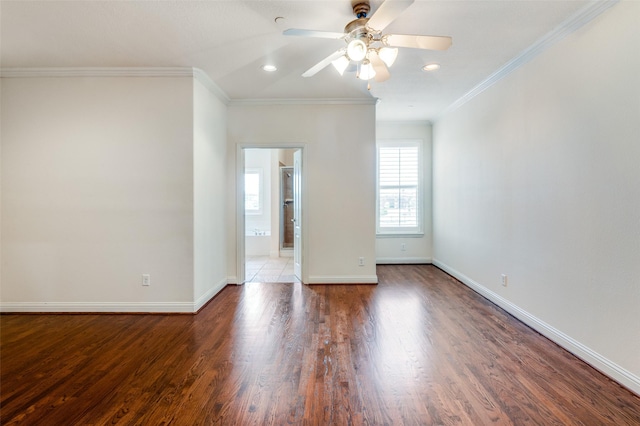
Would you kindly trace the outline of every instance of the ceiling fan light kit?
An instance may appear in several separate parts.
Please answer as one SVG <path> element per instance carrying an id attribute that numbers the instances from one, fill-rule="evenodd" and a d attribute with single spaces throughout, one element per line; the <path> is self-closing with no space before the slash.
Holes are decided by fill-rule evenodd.
<path id="1" fill-rule="evenodd" d="M 391 67 L 395 61 L 397 57 L 398 53 L 398 49 L 396 48 L 387 47 L 383 47 L 378 50 L 378 55 L 383 62 L 388 66 L 386 67 Z"/>
<path id="2" fill-rule="evenodd" d="M 353 11 L 357 19 L 350 22 L 346 25 L 343 33 L 297 29 L 284 30 L 283 35 L 290 35 L 321 38 L 341 39 L 346 42 L 347 46 L 333 53 L 303 73 L 302 77 L 311 77 L 331 63 L 342 76 L 352 61 L 356 66 L 356 77 L 363 80 L 369 80 L 373 78 L 379 83 L 391 77 L 388 68 L 392 66 L 398 55 L 398 47 L 403 47 L 432 50 L 447 50 L 451 45 L 451 37 L 443 36 L 381 34 L 384 29 L 416 0 L 386 0 L 380 5 L 371 18 L 366 18 L 371 8 L 368 1 L 361 2 L 353 5 Z"/>
<path id="3" fill-rule="evenodd" d="M 351 61 L 359 62 L 364 60 L 368 52 L 368 48 L 364 41 L 360 39 L 351 40 L 347 46 L 347 55 L 348 59 L 353 60 Z"/>
<path id="4" fill-rule="evenodd" d="M 333 61 L 332 62 L 333 67 L 334 66 L 341 76 L 345 73 L 344 72 L 350 64 L 350 61 L 346 56 L 345 54 L 337 59 Z"/>
<path id="5" fill-rule="evenodd" d="M 376 72 L 369 60 L 364 60 L 359 68 L 359 69 L 356 76 L 362 80 L 369 80 L 375 77 L 376 76 Z"/>

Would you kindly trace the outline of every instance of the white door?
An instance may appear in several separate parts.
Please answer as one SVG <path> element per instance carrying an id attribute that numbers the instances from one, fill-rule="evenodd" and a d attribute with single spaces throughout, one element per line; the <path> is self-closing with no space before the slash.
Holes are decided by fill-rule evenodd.
<path id="1" fill-rule="evenodd" d="M 294 151 L 293 189 L 293 205 L 294 210 L 293 214 L 294 228 L 294 273 L 297 278 L 302 281 L 301 265 L 302 261 L 302 202 L 301 204 L 302 193 L 301 189 L 302 179 L 301 171 L 302 163 L 301 150 Z"/>

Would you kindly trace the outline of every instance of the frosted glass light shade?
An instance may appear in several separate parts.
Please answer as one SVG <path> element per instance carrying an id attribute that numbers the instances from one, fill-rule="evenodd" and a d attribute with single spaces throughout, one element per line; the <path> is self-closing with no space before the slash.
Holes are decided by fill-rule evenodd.
<path id="1" fill-rule="evenodd" d="M 395 61 L 397 57 L 398 53 L 398 48 L 383 47 L 379 50 L 378 54 L 380 58 L 387 66 L 387 67 L 391 67 Z"/>
<path id="2" fill-rule="evenodd" d="M 350 62 L 348 58 L 344 55 L 333 61 L 332 60 L 332 64 L 340 74 L 342 76 L 344 72 L 349 65 Z"/>
<path id="3" fill-rule="evenodd" d="M 347 50 L 347 54 L 348 58 L 352 60 L 357 62 L 361 61 L 365 58 L 367 51 L 367 46 L 361 39 L 355 39 L 348 43 Z"/>
<path id="4" fill-rule="evenodd" d="M 368 80 L 374 78 L 376 74 L 375 70 L 369 61 L 365 61 L 362 65 L 359 72 L 358 77 L 359 78 L 363 80 Z"/>

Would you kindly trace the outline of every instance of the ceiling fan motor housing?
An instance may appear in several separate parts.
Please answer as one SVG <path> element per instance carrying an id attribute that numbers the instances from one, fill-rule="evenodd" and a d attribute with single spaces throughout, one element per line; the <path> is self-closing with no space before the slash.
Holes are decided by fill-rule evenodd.
<path id="1" fill-rule="evenodd" d="M 368 1 L 361 2 L 353 1 L 352 4 L 354 15 L 358 18 L 346 24 L 344 32 L 348 35 L 347 40 L 362 39 L 368 46 L 368 33 L 366 26 L 369 20 L 367 16 L 370 10 L 370 5 Z"/>
<path id="2" fill-rule="evenodd" d="M 368 44 L 367 40 L 369 35 L 367 30 L 366 25 L 369 20 L 368 18 L 359 18 L 348 23 L 345 27 L 344 33 L 348 35 L 347 40 L 358 39 L 363 39 L 364 42 Z"/>

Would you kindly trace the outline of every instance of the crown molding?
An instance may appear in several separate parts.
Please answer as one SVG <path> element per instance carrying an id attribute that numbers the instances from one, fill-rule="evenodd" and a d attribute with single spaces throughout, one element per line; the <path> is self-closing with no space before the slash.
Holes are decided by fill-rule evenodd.
<path id="1" fill-rule="evenodd" d="M 211 79 L 207 73 L 202 70 L 198 68 L 192 68 L 193 76 L 196 79 L 201 83 L 211 92 L 219 98 L 225 105 L 229 104 L 231 100 L 227 94 Z"/>
<path id="2" fill-rule="evenodd" d="M 1 78 L 17 78 L 66 77 L 192 77 L 195 75 L 194 68 L 184 67 L 46 67 L 42 68 L 1 68 L 0 73 Z"/>
<path id="3" fill-rule="evenodd" d="M 218 86 L 213 81 L 205 72 L 198 68 L 184 67 L 84 67 L 56 68 L 51 67 L 47 68 L 4 68 L 0 69 L 0 77 L 5 78 L 45 78 L 92 77 L 188 77 L 196 79 L 221 100 L 226 104 L 230 101 L 228 95 Z"/>
<path id="4" fill-rule="evenodd" d="M 433 124 L 431 120 L 423 119 L 425 120 L 417 120 L 407 120 L 406 121 L 400 120 L 377 120 L 375 124 L 379 126 L 390 125 L 407 125 L 412 126 L 410 125 L 421 126 L 430 126 Z"/>
<path id="5" fill-rule="evenodd" d="M 456 110 L 505 77 L 531 60 L 536 56 L 546 50 L 554 44 L 580 28 L 619 2 L 621 0 L 594 0 L 563 22 L 555 29 L 551 31 L 515 57 L 465 94 L 458 99 L 439 114 L 436 120 Z"/>
<path id="6" fill-rule="evenodd" d="M 229 106 L 261 106 L 284 105 L 375 105 L 378 98 L 295 98 L 290 99 L 233 99 L 229 101 Z"/>

